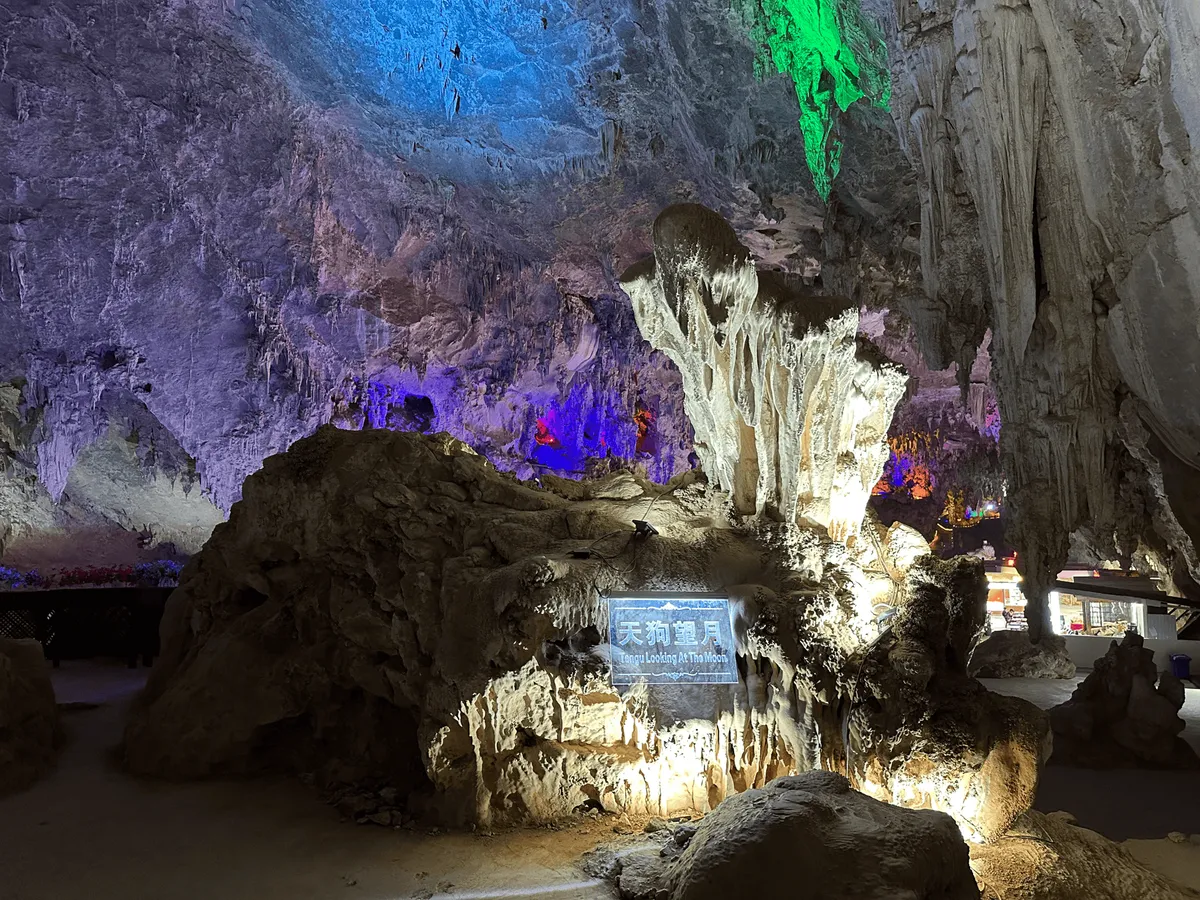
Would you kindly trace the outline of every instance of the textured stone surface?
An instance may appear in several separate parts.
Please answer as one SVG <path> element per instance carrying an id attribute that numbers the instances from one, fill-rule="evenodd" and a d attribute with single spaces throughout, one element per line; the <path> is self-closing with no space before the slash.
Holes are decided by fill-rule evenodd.
<path id="1" fill-rule="evenodd" d="M 1153 897 L 1157 900 L 1194 900 L 1200 893 L 1171 881 L 1141 864 L 1119 845 L 1077 825 L 1069 814 L 1059 812 L 1046 815 L 1032 811 L 1025 813 L 1006 837 L 992 844 L 972 848 L 972 865 L 980 886 L 983 900 L 1074 900 L 1085 897 L 1089 900 L 1140 900 Z"/>
<path id="2" fill-rule="evenodd" d="M 90 441 L 77 454 L 56 501 L 38 474 L 38 435 L 42 420 L 40 408 L 23 402 L 23 389 L 8 383 L 0 384 L 0 448 L 6 467 L 0 479 L 0 550 L 6 564 L 44 568 L 55 565 L 122 564 L 161 557 L 171 546 L 185 553 L 196 552 L 224 515 L 204 493 L 188 457 L 168 431 L 140 404 L 120 401 L 115 393 L 104 394 L 89 412 L 86 423 Z"/>
<path id="3" fill-rule="evenodd" d="M 980 896 L 968 862 L 968 849 L 948 815 L 925 810 L 903 810 L 852 791 L 844 777 L 824 772 L 782 778 L 729 799 L 703 819 L 681 854 L 673 859 L 642 858 L 620 874 L 621 895 L 636 900 L 711 900 L 741 894 L 794 897 L 803 900 L 832 897 L 850 900 L 890 900 L 899 896 L 923 900 L 974 900 Z"/>
<path id="4" fill-rule="evenodd" d="M 731 492 L 735 509 L 744 514 L 771 512 L 785 521 L 816 522 L 836 537 L 844 538 L 857 531 L 863 509 L 888 457 L 884 439 L 906 380 L 898 367 L 884 364 L 878 351 L 857 339 L 859 313 L 844 300 L 816 295 L 774 272 L 758 271 L 732 228 L 712 211 L 694 204 L 669 207 L 654 222 L 654 257 L 627 270 L 622 279 L 643 336 L 675 362 L 682 372 L 687 412 L 696 432 L 696 448 L 705 469 L 717 486 Z"/>
<path id="5" fill-rule="evenodd" d="M 1070 679 L 1075 677 L 1076 667 L 1067 654 L 1065 639 L 1055 635 L 1046 635 L 1039 644 L 1032 644 L 1026 631 L 998 631 L 990 634 L 976 645 L 970 654 L 969 671 L 972 676 L 980 678 L 1010 678 L 1014 677 Z"/>
<path id="6" fill-rule="evenodd" d="M 95 4 L 48 0 L 2 8 L 0 188 L 0 392 L 15 393 L 21 438 L 6 449 L 0 503 L 13 536 L 124 530 L 126 517 L 186 544 L 237 497 L 243 476 L 322 422 L 450 431 L 522 476 L 633 465 L 659 480 L 687 467 L 690 445 L 679 372 L 642 341 L 614 276 L 648 252 L 651 219 L 672 202 L 701 202 L 726 216 L 756 261 L 882 313 L 904 345 L 911 326 L 922 353 L 884 348 L 914 370 L 944 373 L 902 428 L 943 426 L 955 465 L 984 461 L 993 448 L 972 438 L 993 381 L 1006 425 L 1004 452 L 1014 536 L 1036 611 L 1073 537 L 1107 558 L 1154 567 L 1197 596 L 1197 452 L 1197 190 L 1190 154 L 1200 118 L 1191 6 L 1131 0 L 1059 10 L 1048 0 L 865 0 L 862 11 L 883 28 L 893 71 L 891 113 L 856 102 L 827 135 L 843 165 L 827 205 L 813 191 L 795 98 L 830 100 L 785 76 L 755 78 L 756 44 L 728 1 L 454 4 L 441 8 L 395 2 L 192 0 Z M 99 498 L 71 475 L 88 446 L 116 435 L 138 445 L 139 467 L 120 471 L 129 491 Z M 924 508 L 893 511 L 929 534 L 938 496 Z M 149 458 L 144 436 L 157 427 L 172 451 Z M 213 508 L 200 510 L 187 486 L 198 487 Z"/>
<path id="7" fill-rule="evenodd" d="M 17 391 L 30 434 L 10 455 L 20 464 L 12 492 L 45 488 L 36 503 L 70 502 L 70 473 L 84 449 L 117 426 L 126 436 L 153 423 L 170 435 L 182 456 L 157 463 L 153 478 L 194 477 L 218 509 L 228 510 L 246 474 L 322 422 L 447 430 L 520 474 L 581 471 L 610 454 L 660 480 L 686 468 L 691 441 L 676 370 L 642 341 L 613 275 L 646 253 L 650 220 L 670 202 L 698 200 L 729 211 L 761 257 L 798 272 L 815 272 L 822 212 L 806 166 L 795 91 L 788 77 L 755 78 L 753 45 L 727 4 L 558 3 L 454 4 L 438 12 L 417 4 L 187 0 L 166 5 L 137 0 L 112 7 L 48 0 L 0 9 L 5 50 L 0 75 L 0 321 L 5 331 L 0 377 Z M 634 416 L 642 408 L 655 418 L 649 441 L 640 437 Z M 49 513 L 19 524 L 29 533 L 54 529 Z M 842 169 L 864 178 L 858 158 L 848 149 Z M 539 443 L 538 419 L 548 420 L 551 441 Z"/>
<path id="8" fill-rule="evenodd" d="M 887 633 L 863 652 L 850 696 L 847 727 L 846 766 L 856 786 L 869 795 L 901 805 L 941 810 L 953 814 L 964 834 L 974 841 L 990 841 L 1003 836 L 1017 816 L 1033 805 L 1040 769 L 1050 754 L 1050 729 L 1046 714 L 1025 701 L 993 694 L 967 674 L 967 657 L 985 619 L 986 584 L 980 563 L 964 557 L 946 563 L 929 556 L 920 559 L 907 574 L 904 594 Z"/>
<path id="9" fill-rule="evenodd" d="M 1158 768 L 1200 768 L 1200 758 L 1181 736 L 1186 724 L 1178 713 L 1184 702 L 1183 684 L 1169 672 L 1157 673 L 1152 653 L 1138 634 L 1127 634 L 1119 644 L 1114 640 L 1106 654 L 1095 661 L 1093 670 L 1073 694 L 1071 699 L 1049 711 L 1055 738 L 1054 762 L 1100 768 L 1144 766 Z"/>
<path id="10" fill-rule="evenodd" d="M 391 784 L 405 809 L 458 822 L 552 821 L 588 805 L 658 817 L 710 810 L 726 797 L 793 771 L 845 768 L 842 722 L 855 681 L 855 664 L 875 635 L 870 555 L 829 540 L 822 531 L 764 522 L 737 525 L 727 517 L 728 498 L 689 475 L 662 491 L 623 473 L 592 484 L 545 478 L 546 490 L 513 480 L 448 436 L 324 429 L 275 458 L 246 482 L 242 501 L 186 570 L 163 619 L 163 652 L 126 733 L 125 758 L 134 771 L 178 777 L 269 769 L 313 774 L 320 785 Z M 898 618 L 922 634 L 905 638 L 885 666 L 864 672 L 851 740 L 853 776 L 900 802 L 952 811 L 965 833 L 982 838 L 1030 804 L 1044 716 L 1030 705 L 989 694 L 965 677 L 965 647 L 982 612 L 983 575 L 977 563 L 946 565 L 927 557 L 922 575 L 909 574 Z M 720 590 L 732 597 L 745 673 L 739 684 L 706 690 L 640 685 L 618 694 L 608 682 L 604 592 L 633 589 Z M 646 541 L 634 538 L 630 520 L 648 515 L 661 534 Z M 884 539 L 882 554 L 902 561 L 911 542 Z M 570 551 L 591 548 L 594 558 L 574 559 Z"/>
<path id="11" fill-rule="evenodd" d="M 1142 544 L 1182 590 L 1195 591 L 1197 528 L 1189 520 L 1200 461 L 1200 346 L 1196 249 L 1200 242 L 1200 181 L 1192 171 L 1191 151 L 1199 136 L 1200 83 L 1193 76 L 1198 21 L 1189 4 L 1159 4 L 1133 0 L 1061 8 L 1048 0 L 937 0 L 892 5 L 894 91 L 892 109 L 918 177 L 925 297 L 909 297 L 923 350 L 931 359 L 954 358 L 965 366 L 990 324 L 994 378 L 1004 425 L 1003 446 L 1013 541 L 1032 598 L 1031 625 L 1035 641 L 1045 626 L 1045 594 L 1067 554 L 1071 532 L 1081 529 L 1106 557 L 1127 560 Z"/>
<path id="12" fill-rule="evenodd" d="M 35 641 L 0 639 L 0 795 L 26 788 L 53 767 L 56 755 L 63 738 L 55 698 L 41 644 Z"/>

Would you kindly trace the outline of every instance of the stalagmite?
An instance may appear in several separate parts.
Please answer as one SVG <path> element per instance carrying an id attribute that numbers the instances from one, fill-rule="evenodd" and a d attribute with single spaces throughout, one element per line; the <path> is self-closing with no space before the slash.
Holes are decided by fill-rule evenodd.
<path id="1" fill-rule="evenodd" d="M 731 227 L 713 211 L 690 203 L 667 208 L 654 223 L 654 256 L 628 270 L 622 278 L 644 338 L 671 358 L 682 372 L 687 412 L 696 433 L 696 448 L 705 470 L 718 486 L 730 492 L 738 513 L 775 516 L 786 522 L 819 523 L 840 540 L 857 532 L 867 500 L 887 457 L 885 435 L 906 380 L 904 374 L 857 339 L 858 310 L 844 300 L 813 294 L 776 272 L 758 271 Z"/>

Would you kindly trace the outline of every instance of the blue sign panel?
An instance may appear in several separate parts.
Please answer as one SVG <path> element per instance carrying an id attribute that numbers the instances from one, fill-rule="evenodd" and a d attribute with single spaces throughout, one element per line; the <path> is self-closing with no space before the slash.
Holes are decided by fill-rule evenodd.
<path id="1" fill-rule="evenodd" d="M 728 599 L 704 594 L 657 594 L 613 595 L 608 598 L 609 608 L 612 679 L 613 686 L 630 685 L 640 680 L 653 684 L 733 684 L 738 682 L 735 648 Z"/>

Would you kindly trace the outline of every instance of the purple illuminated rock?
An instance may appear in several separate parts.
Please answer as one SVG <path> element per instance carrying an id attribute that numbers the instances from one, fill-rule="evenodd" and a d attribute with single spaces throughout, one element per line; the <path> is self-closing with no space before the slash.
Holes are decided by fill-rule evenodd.
<path id="1" fill-rule="evenodd" d="M 709 1 L 707 15 L 595 1 L 546 11 L 530 0 L 483 10 L 477 22 L 448 7 L 453 36 L 422 8 L 304 0 L 282 7 L 238 2 L 130 0 L 100 14 L 73 2 L 49 1 L 0 8 L 5 50 L 0 100 L 0 382 L 15 391 L 21 416 L 0 496 L 13 536 L 150 526 L 164 539 L 197 545 L 262 461 L 324 423 L 452 432 L 508 471 L 578 475 L 616 465 L 637 467 L 659 481 L 687 468 L 691 442 L 676 371 L 642 341 L 613 275 L 646 251 L 644 232 L 659 208 L 698 195 L 736 210 L 739 229 L 768 228 L 772 206 L 744 187 L 747 166 L 790 212 L 757 246 L 808 267 L 820 223 L 787 81 L 755 79 L 754 52 L 726 7 Z M 113 434 L 138 448 L 139 461 L 121 476 L 180 485 L 180 490 L 113 504 L 70 482 L 88 448 Z M 416 108 L 446 80 L 432 77 L 434 59 L 451 66 L 461 108 Z M 390 21 L 407 29 L 401 58 L 375 38 Z M 192 510 L 191 484 L 206 496 L 209 508 Z M 770 145 L 770 166 L 748 162 Z M 734 174 L 715 160 L 745 158 Z M 385 84 L 363 84 L 369 72 L 383 73 Z M 165 436 L 147 456 L 153 429 Z M 553 419 L 542 443 L 537 422 Z"/>

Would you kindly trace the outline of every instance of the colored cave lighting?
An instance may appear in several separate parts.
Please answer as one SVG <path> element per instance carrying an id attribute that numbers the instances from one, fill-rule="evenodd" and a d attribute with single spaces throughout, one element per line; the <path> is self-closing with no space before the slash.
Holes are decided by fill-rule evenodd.
<path id="1" fill-rule="evenodd" d="M 632 449 L 633 433 L 624 438 L 614 435 L 620 445 L 610 446 L 609 435 L 613 424 L 610 417 L 611 411 L 605 411 L 588 402 L 589 392 L 572 392 L 565 400 L 547 409 L 535 422 L 530 462 L 543 469 L 570 476 L 580 476 L 586 473 L 590 460 L 602 459 L 610 455 L 627 457 Z"/>
<path id="2" fill-rule="evenodd" d="M 591 55 L 591 25 L 562 0 L 320 0 L 295 0 L 318 6 L 320 41 L 343 88 L 407 111 L 450 120 L 459 117 L 490 116 L 502 142 L 519 150 L 551 142 L 567 153 L 594 149 L 596 130 L 604 119 L 599 112 L 578 101 L 584 65 Z"/>
<path id="3" fill-rule="evenodd" d="M 654 436 L 653 429 L 656 419 L 654 412 L 648 408 L 638 407 L 635 411 L 633 418 L 637 429 L 637 439 L 635 449 L 637 453 L 654 452 Z"/>
<path id="4" fill-rule="evenodd" d="M 980 499 L 976 506 L 968 503 L 965 491 L 957 488 L 948 492 L 946 502 L 938 524 L 947 531 L 953 528 L 970 528 L 987 519 L 999 518 L 1001 514 L 1001 501 L 993 497 Z"/>
<path id="5" fill-rule="evenodd" d="M 537 444 L 544 447 L 557 448 L 561 448 L 562 444 L 559 438 L 554 434 L 551 424 L 554 418 L 554 410 L 549 410 L 546 415 L 537 419 L 535 427 L 535 440 Z"/>
<path id="6" fill-rule="evenodd" d="M 873 489 L 872 493 L 877 496 L 885 495 L 909 497 L 914 500 L 923 500 L 931 497 L 935 486 L 933 455 L 940 442 L 940 436 L 911 432 L 889 438 L 890 454 L 885 466 L 883 475 Z"/>
<path id="7" fill-rule="evenodd" d="M 859 0 L 732 0 L 748 25 L 751 39 L 761 48 L 755 69 L 761 78 L 772 69 L 792 78 L 801 109 L 799 124 L 804 139 L 806 160 L 819 195 L 827 201 L 840 167 L 842 144 L 836 133 L 836 117 L 861 98 L 886 109 L 891 96 L 886 46 L 876 27 L 863 15 Z"/>
<path id="8" fill-rule="evenodd" d="M 549 401 L 525 397 L 530 407 L 528 420 L 518 415 L 508 421 L 512 431 L 496 428 L 497 420 L 488 406 L 462 405 L 456 381 L 427 374 L 423 379 L 414 373 L 394 373 L 386 378 L 352 379 L 346 387 L 337 419 L 345 427 L 370 428 L 428 433 L 445 432 L 466 442 L 502 470 L 549 472 L 567 477 L 581 477 L 609 466 L 638 464 L 650 478 L 664 482 L 674 475 L 678 445 L 666 439 L 661 446 L 656 413 L 640 400 L 632 412 L 621 393 L 603 389 L 578 378 L 565 394 Z M 521 408 L 521 401 L 515 397 L 500 400 L 502 409 Z"/>
<path id="9" fill-rule="evenodd" d="M 1000 516 L 1000 504 L 994 499 L 989 498 L 980 502 L 976 508 L 968 504 L 965 508 L 965 516 L 968 521 L 973 521 L 991 518 L 996 518 Z"/>

